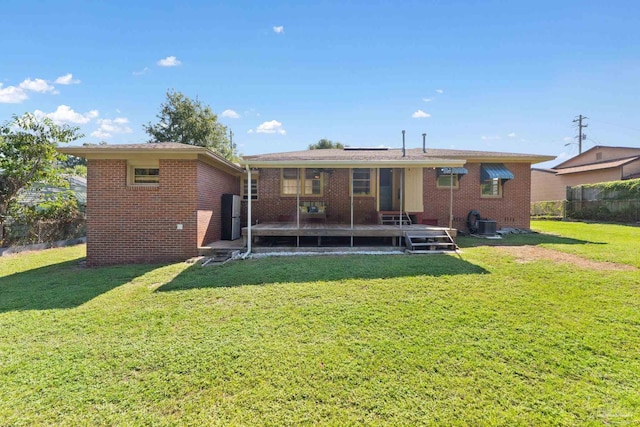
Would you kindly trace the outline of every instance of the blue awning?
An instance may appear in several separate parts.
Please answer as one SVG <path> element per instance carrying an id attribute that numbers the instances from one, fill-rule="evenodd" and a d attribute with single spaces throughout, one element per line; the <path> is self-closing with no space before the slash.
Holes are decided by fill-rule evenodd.
<path id="1" fill-rule="evenodd" d="M 514 178 L 513 173 L 507 169 L 504 165 L 500 163 L 494 164 L 481 164 L 481 181 L 496 179 L 509 180 Z"/>
<path id="2" fill-rule="evenodd" d="M 466 168 L 462 167 L 456 167 L 452 168 L 448 167 L 443 167 L 445 168 L 437 168 L 437 174 L 438 176 L 443 175 L 449 175 L 452 173 L 451 169 L 453 169 L 453 174 L 461 175 L 465 175 L 469 172 Z"/>

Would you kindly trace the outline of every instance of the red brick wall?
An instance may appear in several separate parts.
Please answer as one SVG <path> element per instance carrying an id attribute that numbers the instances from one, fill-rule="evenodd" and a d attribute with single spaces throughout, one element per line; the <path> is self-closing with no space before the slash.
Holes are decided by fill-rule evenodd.
<path id="1" fill-rule="evenodd" d="M 240 194 L 240 178 L 234 176 L 205 163 L 199 162 L 197 166 L 197 240 L 199 247 L 214 241 L 220 240 L 221 236 L 221 198 L 223 193 Z"/>
<path id="2" fill-rule="evenodd" d="M 280 196 L 280 169 L 261 169 L 259 173 L 258 190 L 258 200 L 252 201 L 252 220 L 262 222 L 277 222 L 280 216 L 289 216 L 291 221 L 295 221 L 297 213 L 297 201 L 296 196 Z M 329 173 L 324 173 L 324 192 L 322 197 L 300 196 L 300 201 L 323 201 L 327 206 L 327 221 L 335 223 L 350 223 L 350 204 L 349 169 L 336 169 Z M 359 224 L 377 222 L 375 197 L 354 197 L 354 223 Z M 246 221 L 247 201 L 243 201 L 244 224 Z"/>
<path id="3" fill-rule="evenodd" d="M 469 173 L 461 179 L 459 189 L 454 190 L 453 209 L 454 218 L 453 227 L 466 231 L 466 219 L 470 210 L 478 210 L 483 218 L 496 219 L 498 227 L 514 227 L 529 228 L 530 184 L 530 165 L 526 163 L 504 164 L 516 177 L 503 185 L 503 198 L 480 198 L 480 163 L 465 165 Z M 262 222 L 277 222 L 280 215 L 288 215 L 295 222 L 297 208 L 296 197 L 280 197 L 280 169 L 261 169 L 259 174 L 258 197 L 252 204 L 252 220 Z M 327 204 L 328 222 L 350 223 L 349 169 L 336 169 L 329 174 L 325 174 L 323 197 L 300 197 L 301 201 L 323 201 Z M 420 218 L 437 219 L 440 226 L 447 226 L 449 215 L 449 189 L 436 189 L 436 169 L 424 169 L 423 176 L 424 181 L 423 186 L 425 211 Z M 376 223 L 376 197 L 354 197 L 354 223 Z M 246 224 L 246 202 L 243 202 L 244 219 Z"/>
<path id="4" fill-rule="evenodd" d="M 480 193 L 480 163 L 466 163 L 468 174 L 462 177 L 459 182 L 459 189 L 453 189 L 453 227 L 462 230 L 467 230 L 466 222 L 468 213 L 472 210 L 478 210 L 483 218 L 491 219 L 497 221 L 497 228 L 507 227 L 530 228 L 530 186 L 531 182 L 530 165 L 526 163 L 505 163 L 506 167 L 515 175 L 514 179 L 506 181 L 503 186 L 503 193 L 502 198 L 481 198 Z M 423 173 L 424 181 L 424 218 L 437 218 L 440 226 L 448 226 L 450 195 L 448 189 L 436 189 L 436 169 L 425 169 Z"/>
<path id="5" fill-rule="evenodd" d="M 87 260 L 89 266 L 129 263 L 148 263 L 181 260 L 197 255 L 196 191 L 197 169 L 197 160 L 160 160 L 160 184 L 155 187 L 127 186 L 127 160 L 88 160 L 87 195 Z M 177 224 L 183 224 L 183 230 L 177 230 Z"/>

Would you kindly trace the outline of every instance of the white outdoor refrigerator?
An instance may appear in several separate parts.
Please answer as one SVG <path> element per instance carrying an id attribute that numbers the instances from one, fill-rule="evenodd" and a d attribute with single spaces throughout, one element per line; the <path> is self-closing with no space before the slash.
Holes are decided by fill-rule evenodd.
<path id="1" fill-rule="evenodd" d="M 241 209 L 241 200 L 239 195 L 229 194 L 223 194 L 221 204 L 221 240 L 235 240 L 241 238 L 241 225 L 240 221 Z"/>

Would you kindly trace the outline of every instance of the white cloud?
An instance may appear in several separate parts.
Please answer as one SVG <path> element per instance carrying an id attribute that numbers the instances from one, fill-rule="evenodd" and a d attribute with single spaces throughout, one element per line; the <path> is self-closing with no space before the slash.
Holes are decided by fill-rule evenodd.
<path id="1" fill-rule="evenodd" d="M 277 133 L 282 135 L 286 135 L 286 130 L 282 128 L 282 123 L 275 120 L 271 120 L 273 121 L 268 121 L 264 122 L 257 127 L 256 133 L 260 133 L 273 134 Z"/>
<path id="2" fill-rule="evenodd" d="M 133 133 L 132 129 L 128 125 L 129 122 L 127 118 L 120 117 L 113 119 L 102 119 L 98 120 L 99 128 L 95 131 L 91 133 L 91 136 L 99 138 L 109 138 L 114 134 Z"/>
<path id="3" fill-rule="evenodd" d="M 495 140 L 499 140 L 502 138 L 499 136 L 481 136 L 481 139 L 486 141 Z"/>
<path id="4" fill-rule="evenodd" d="M 429 102 L 433 100 L 433 98 L 423 98 L 421 99 L 425 102 Z"/>
<path id="5" fill-rule="evenodd" d="M 56 84 L 67 85 L 75 84 L 79 84 L 81 80 L 77 79 L 73 79 L 73 75 L 70 73 L 66 74 L 66 75 L 58 77 L 55 81 Z"/>
<path id="6" fill-rule="evenodd" d="M 514 132 L 512 132 L 507 135 L 507 136 L 511 138 L 516 137 L 516 133 Z"/>
<path id="7" fill-rule="evenodd" d="M 8 86 L 4 89 L 2 83 L 0 83 L 0 103 L 20 103 L 28 98 L 28 96 L 23 89 L 13 86 Z"/>
<path id="8" fill-rule="evenodd" d="M 428 113 L 424 112 L 424 111 L 419 109 L 412 114 L 412 118 L 428 118 L 432 116 Z"/>
<path id="9" fill-rule="evenodd" d="M 158 65 L 164 67 L 172 67 L 181 65 L 181 61 L 179 60 L 174 56 L 169 56 L 163 59 L 162 59 L 157 62 Z"/>
<path id="10" fill-rule="evenodd" d="M 563 140 L 565 142 L 571 142 L 575 139 L 572 137 L 564 137 Z"/>
<path id="11" fill-rule="evenodd" d="M 254 130 L 252 129 L 250 129 L 246 132 L 249 134 L 255 133 L 254 132 Z"/>
<path id="12" fill-rule="evenodd" d="M 284 27 L 282 26 L 274 26 L 273 29 L 274 32 L 278 34 L 280 34 L 284 33 Z"/>
<path id="13" fill-rule="evenodd" d="M 37 78 L 33 80 L 28 78 L 19 84 L 19 88 L 26 90 L 40 93 L 44 93 L 51 92 L 55 91 L 55 87 L 48 84 L 45 80 Z"/>
<path id="14" fill-rule="evenodd" d="M 229 109 L 227 109 L 222 112 L 221 116 L 227 118 L 231 118 L 236 119 L 240 118 L 240 116 L 236 111 Z"/>
<path id="15" fill-rule="evenodd" d="M 436 89 L 436 91 L 438 94 L 442 94 L 444 91 L 441 89 Z"/>
<path id="16" fill-rule="evenodd" d="M 138 71 L 134 71 L 131 73 L 135 76 L 143 75 L 147 73 L 149 70 L 149 68 L 148 67 L 144 67 L 142 70 Z"/>
<path id="17" fill-rule="evenodd" d="M 59 124 L 69 123 L 76 124 L 86 124 L 92 119 L 97 118 L 99 114 L 97 110 L 92 110 L 84 114 L 76 112 L 68 106 L 64 105 L 59 105 L 55 112 L 48 113 L 38 110 L 34 110 L 34 115 L 38 118 L 48 117 L 56 123 Z"/>

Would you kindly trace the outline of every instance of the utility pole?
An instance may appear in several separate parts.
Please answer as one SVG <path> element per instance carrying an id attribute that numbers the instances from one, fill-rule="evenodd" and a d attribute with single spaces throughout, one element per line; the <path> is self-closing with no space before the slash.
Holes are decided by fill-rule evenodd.
<path id="1" fill-rule="evenodd" d="M 589 118 L 584 116 L 580 115 L 572 121 L 574 122 L 572 123 L 577 123 L 578 131 L 577 139 L 578 137 L 579 154 L 583 153 L 582 152 L 582 141 L 586 138 L 586 134 L 583 134 L 582 129 L 588 127 L 588 124 L 583 124 L 583 120 L 585 120 Z"/>

